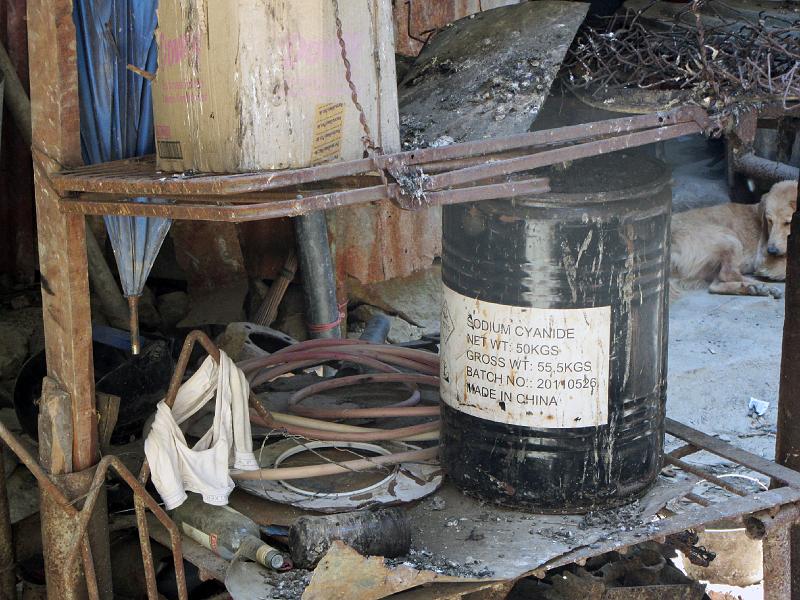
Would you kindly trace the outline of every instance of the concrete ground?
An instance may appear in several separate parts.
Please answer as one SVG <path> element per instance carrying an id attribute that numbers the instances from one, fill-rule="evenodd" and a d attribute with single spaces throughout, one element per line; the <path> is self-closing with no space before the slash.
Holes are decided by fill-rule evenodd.
<path id="1" fill-rule="evenodd" d="M 684 294 L 672 303 L 670 309 L 669 375 L 667 411 L 669 416 L 709 434 L 716 435 L 742 448 L 770 459 L 774 457 L 775 430 L 784 307 L 784 301 L 767 298 L 711 295 L 704 290 L 695 290 Z M 769 409 L 762 418 L 748 417 L 748 404 L 751 398 L 770 402 Z"/>
<path id="2" fill-rule="evenodd" d="M 784 301 L 767 298 L 711 295 L 704 288 L 685 292 L 671 303 L 670 312 L 669 374 L 667 411 L 669 416 L 707 433 L 718 436 L 740 447 L 769 458 L 774 456 L 775 429 L 784 306 Z M 665 143 L 664 156 L 673 165 L 673 207 L 676 212 L 728 201 L 725 179 L 725 170 L 721 145 L 696 135 Z M 769 402 L 769 409 L 763 417 L 753 418 L 747 415 L 750 397 Z"/>

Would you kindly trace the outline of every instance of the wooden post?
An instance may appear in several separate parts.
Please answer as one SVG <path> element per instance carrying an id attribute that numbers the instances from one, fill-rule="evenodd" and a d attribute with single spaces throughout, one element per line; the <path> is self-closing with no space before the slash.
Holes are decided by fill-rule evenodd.
<path id="1" fill-rule="evenodd" d="M 59 198 L 47 174 L 64 166 L 81 165 L 76 44 L 72 2 L 68 0 L 28 0 L 29 51 L 30 64 L 35 66 L 35 76 L 31 78 L 32 147 L 46 351 L 48 375 L 69 398 L 71 415 L 64 418 L 72 427 L 50 446 L 53 455 L 39 457 L 44 464 L 73 471 L 69 474 L 53 473 L 72 499 L 86 493 L 98 456 L 98 435 L 95 405 L 85 219 L 82 215 L 63 215 L 59 209 Z M 48 597 L 78 600 L 86 596 L 86 584 L 80 564 L 68 564 L 66 560 L 75 523 L 47 494 L 41 494 L 41 514 Z M 110 572 L 107 530 L 102 527 L 107 524 L 107 509 L 104 502 L 99 502 L 88 533 L 101 597 L 110 597 Z M 71 466 L 67 463 L 62 440 L 72 438 Z M 58 428 L 49 427 L 58 434 Z"/>

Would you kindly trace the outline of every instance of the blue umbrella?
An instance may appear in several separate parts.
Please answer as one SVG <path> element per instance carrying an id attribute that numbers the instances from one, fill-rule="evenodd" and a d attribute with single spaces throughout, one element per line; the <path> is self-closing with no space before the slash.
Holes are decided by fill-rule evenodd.
<path id="1" fill-rule="evenodd" d="M 149 81 L 128 69 L 128 64 L 151 73 L 157 69 L 157 48 L 155 38 L 157 0 L 74 0 L 74 16 L 76 25 L 82 150 L 84 162 L 91 164 L 149 154 L 154 151 L 152 93 Z M 105 222 L 114 253 L 124 294 L 128 299 L 131 312 L 131 340 L 133 354 L 139 353 L 137 305 L 151 268 L 171 224 L 171 220 L 162 218 L 105 216 Z M 152 202 L 147 198 L 135 198 L 136 202 Z"/>

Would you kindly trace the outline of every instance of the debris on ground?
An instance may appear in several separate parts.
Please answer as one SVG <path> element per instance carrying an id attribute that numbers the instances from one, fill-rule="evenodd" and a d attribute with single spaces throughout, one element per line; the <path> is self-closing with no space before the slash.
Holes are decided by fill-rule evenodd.
<path id="1" fill-rule="evenodd" d="M 481 578 L 476 572 L 455 563 L 433 564 L 437 559 L 429 552 L 411 550 L 407 561 L 403 559 L 384 560 L 380 557 L 364 557 L 341 542 L 336 541 L 314 571 L 311 581 L 303 597 L 304 600 L 369 600 L 381 598 L 423 585 L 428 586 L 435 583 L 448 583 L 469 582 Z M 486 582 L 485 586 L 497 585 L 493 582 Z M 415 562 L 416 557 L 423 560 Z"/>
<path id="2" fill-rule="evenodd" d="M 526 600 L 530 598 L 541 598 L 545 600 L 644 600 L 700 600 L 704 598 L 705 586 L 689 578 L 669 561 L 676 553 L 669 548 L 654 542 L 647 542 L 631 548 L 627 554 L 611 552 L 591 558 L 582 566 L 574 564 L 551 571 L 543 579 L 527 578 L 520 581 L 509 596 L 507 600 Z"/>
<path id="3" fill-rule="evenodd" d="M 751 397 L 748 404 L 748 412 L 750 416 L 761 416 L 765 415 L 769 408 L 770 404 L 769 402 L 761 400 Z"/>

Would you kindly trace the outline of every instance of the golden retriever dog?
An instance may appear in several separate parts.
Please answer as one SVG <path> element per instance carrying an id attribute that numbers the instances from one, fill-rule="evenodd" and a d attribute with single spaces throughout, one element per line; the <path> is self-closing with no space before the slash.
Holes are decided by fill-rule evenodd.
<path id="1" fill-rule="evenodd" d="M 796 209 L 798 183 L 794 181 L 783 181 L 774 185 L 758 204 L 748 205 L 731 203 L 673 214 L 671 237 L 671 273 L 673 290 L 688 283 L 707 282 L 709 292 L 720 294 L 767 296 L 780 297 L 780 290 L 765 285 L 749 275 L 776 281 L 785 281 L 787 242 L 792 216 Z"/>

